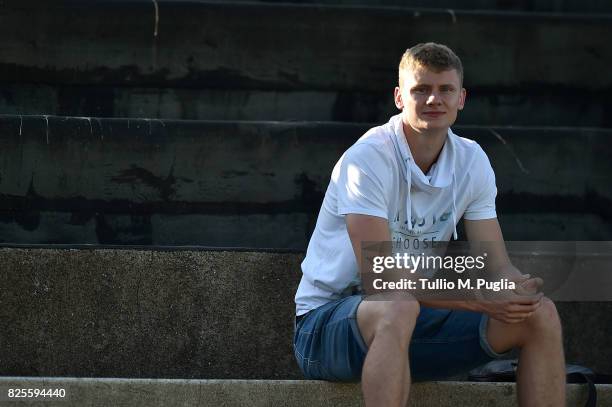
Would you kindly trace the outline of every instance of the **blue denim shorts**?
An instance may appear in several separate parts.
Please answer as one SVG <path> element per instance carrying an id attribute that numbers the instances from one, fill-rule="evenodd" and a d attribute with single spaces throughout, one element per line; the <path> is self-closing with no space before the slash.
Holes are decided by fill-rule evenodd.
<path id="1" fill-rule="evenodd" d="M 421 307 L 409 349 L 410 368 L 413 381 L 436 380 L 458 375 L 496 358 L 504 356 L 493 351 L 486 339 L 487 315 L 474 312 Z M 363 364 L 367 351 L 367 347 L 358 328 L 356 317 L 357 308 L 363 299 L 362 295 L 353 295 L 326 304 L 305 314 L 296 325 L 294 337 L 294 351 L 299 366 L 306 378 L 333 381 L 360 381 Z"/>

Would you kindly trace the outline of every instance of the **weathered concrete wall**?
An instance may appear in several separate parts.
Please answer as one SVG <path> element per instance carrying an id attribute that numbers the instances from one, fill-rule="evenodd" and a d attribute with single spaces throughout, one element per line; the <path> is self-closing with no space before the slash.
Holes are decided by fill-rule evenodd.
<path id="1" fill-rule="evenodd" d="M 1 116 L 0 121 L 0 195 L 0 235 L 3 242 L 30 243 L 184 244 L 304 248 L 315 221 L 334 164 L 344 151 L 368 129 L 369 125 L 328 123 L 225 122 L 168 121 L 83 118 Z M 489 155 L 497 176 L 499 213 L 501 221 L 507 223 L 506 238 L 510 240 L 536 239 L 585 240 L 611 240 L 612 163 L 599 157 L 612 156 L 609 130 L 571 129 L 456 127 L 456 133 L 477 140 Z"/>
<path id="2" fill-rule="evenodd" d="M 591 17 L 484 12 L 343 7 L 193 2 L 101 2 L 40 3 L 33 7 L 8 1 L 0 18 L 0 77 L 11 86 L 0 102 L 0 106 L 12 106 L 10 112 L 98 116 L 140 116 L 194 119 L 226 119 L 379 121 L 392 110 L 390 94 L 396 82 L 398 59 L 405 48 L 415 43 L 432 40 L 449 44 L 463 58 L 471 102 L 463 119 L 466 124 L 552 125 L 609 126 L 611 75 L 609 68 L 612 56 L 607 40 L 612 34 L 611 16 Z M 44 95 L 44 100 L 33 100 L 31 93 Z M 597 81 L 583 81 L 597 71 Z M 160 5 L 156 21 L 154 4 Z"/>
<path id="3" fill-rule="evenodd" d="M 293 298 L 301 275 L 299 266 L 303 253 L 280 253 L 212 251 L 191 249 L 163 251 L 102 249 L 29 249 L 1 248 L 0 253 L 0 324 L 0 375 L 27 376 L 210 378 L 300 378 L 291 347 L 294 309 Z M 559 303 L 563 321 L 568 361 L 582 363 L 604 372 L 612 373 L 612 302 Z M 521 266 L 526 260 L 515 259 Z"/>
<path id="4" fill-rule="evenodd" d="M 1 249 L 0 273 L 2 280 L 0 319 L 3 327 L 1 337 L 0 375 L 201 378 L 299 378 L 292 350 L 291 334 L 294 309 L 292 301 L 299 276 L 300 254 L 221 252 L 202 251 L 27 250 Z"/>

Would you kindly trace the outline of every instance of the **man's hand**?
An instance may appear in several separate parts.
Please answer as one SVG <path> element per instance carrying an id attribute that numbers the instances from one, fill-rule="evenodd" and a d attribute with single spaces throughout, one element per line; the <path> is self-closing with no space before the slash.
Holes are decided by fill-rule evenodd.
<path id="1" fill-rule="evenodd" d="M 543 280 L 538 277 L 533 278 L 528 274 L 524 274 L 521 278 L 513 279 L 516 285 L 516 289 L 513 291 L 518 295 L 533 295 L 537 294 L 540 290 L 543 284 Z"/>
<path id="2" fill-rule="evenodd" d="M 522 322 L 528 318 L 540 307 L 543 294 L 539 294 L 528 296 L 524 296 L 513 294 L 510 298 L 495 300 L 486 300 L 478 303 L 481 312 L 485 313 L 492 318 L 509 324 Z"/>
<path id="3" fill-rule="evenodd" d="M 516 286 L 514 290 L 508 291 L 501 295 L 496 294 L 497 298 L 479 301 L 478 305 L 480 312 L 486 313 L 490 317 L 505 323 L 519 323 L 530 317 L 540 306 L 543 295 L 540 291 L 543 281 L 541 278 L 531 278 L 528 274 L 512 279 Z"/>
<path id="4" fill-rule="evenodd" d="M 507 278 L 516 283 L 516 288 L 502 295 L 496 294 L 494 299 L 485 299 L 477 302 L 477 308 L 491 317 L 505 323 L 519 323 L 530 317 L 540 305 L 543 295 L 540 291 L 543 281 L 540 277 L 533 278 L 528 274 L 523 274 L 511 264 L 505 248 L 503 237 L 497 218 L 477 221 L 465 221 L 465 227 L 468 240 L 475 242 L 486 242 L 489 249 L 488 265 L 490 272 L 489 277 L 493 276 Z"/>

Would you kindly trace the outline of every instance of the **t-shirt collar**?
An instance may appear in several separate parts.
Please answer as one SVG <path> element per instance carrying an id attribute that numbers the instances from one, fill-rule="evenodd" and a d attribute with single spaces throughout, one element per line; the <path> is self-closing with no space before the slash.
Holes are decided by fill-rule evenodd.
<path id="1" fill-rule="evenodd" d="M 457 137 L 449 128 L 446 140 L 437 160 L 429 171 L 430 180 L 416 164 L 413 157 L 406 139 L 403 129 L 401 114 L 398 114 L 391 119 L 392 121 L 395 139 L 395 143 L 400 153 L 402 160 L 405 164 L 410 166 L 411 173 L 409 177 L 414 184 L 421 187 L 445 188 L 451 185 L 455 169 L 455 142 L 454 138 Z"/>

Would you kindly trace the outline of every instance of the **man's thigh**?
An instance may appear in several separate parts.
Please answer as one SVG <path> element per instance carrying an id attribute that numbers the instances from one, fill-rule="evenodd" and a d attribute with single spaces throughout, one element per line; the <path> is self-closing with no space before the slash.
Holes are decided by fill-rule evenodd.
<path id="1" fill-rule="evenodd" d="M 306 378 L 336 381 L 359 381 L 361 377 L 361 371 L 367 350 L 358 328 L 356 318 L 357 309 L 362 300 L 361 295 L 354 295 L 328 303 L 306 314 L 296 326 L 294 338 L 294 350 L 297 361 Z"/>
<path id="2" fill-rule="evenodd" d="M 418 316 L 420 306 L 417 300 L 413 296 L 408 293 L 400 292 L 394 293 L 386 293 L 383 295 L 371 296 L 364 300 L 360 303 L 357 312 L 357 320 L 359 329 L 366 345 L 369 347 L 381 322 L 384 320 L 388 324 L 393 325 L 395 329 L 395 333 L 400 335 L 404 340 L 409 340 Z"/>

